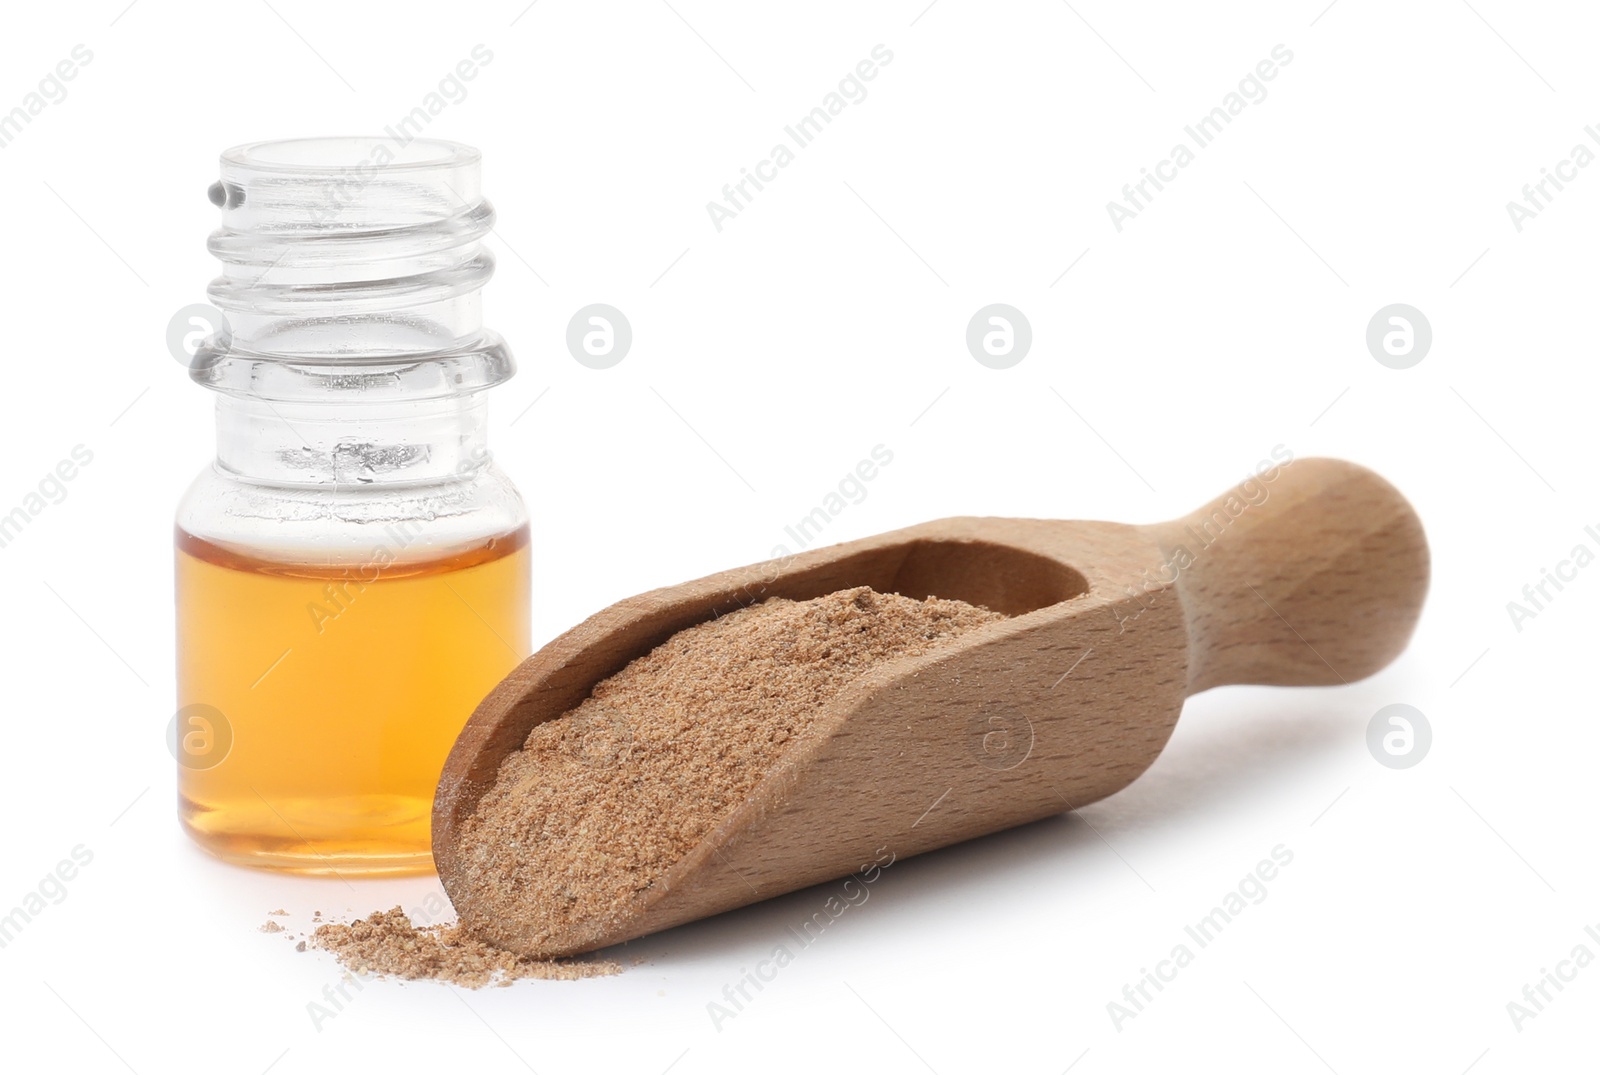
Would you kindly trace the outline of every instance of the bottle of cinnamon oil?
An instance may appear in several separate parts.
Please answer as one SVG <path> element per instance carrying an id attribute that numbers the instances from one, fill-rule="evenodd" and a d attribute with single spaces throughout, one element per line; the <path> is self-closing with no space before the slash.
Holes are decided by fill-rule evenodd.
<path id="1" fill-rule="evenodd" d="M 211 194 L 223 217 L 208 246 L 224 267 L 208 293 L 225 320 L 191 362 L 192 379 L 216 391 L 217 455 L 184 496 L 176 520 L 178 810 L 185 830 L 207 850 L 235 863 L 341 876 L 430 870 L 429 820 L 436 781 L 453 741 L 479 700 L 530 651 L 528 519 L 522 499 L 486 450 L 486 390 L 511 377 L 513 361 L 502 340 L 481 326 L 480 292 L 494 266 L 483 244 L 494 212 L 479 190 L 479 154 L 469 147 L 440 141 L 336 138 L 253 144 L 229 150 Z"/>

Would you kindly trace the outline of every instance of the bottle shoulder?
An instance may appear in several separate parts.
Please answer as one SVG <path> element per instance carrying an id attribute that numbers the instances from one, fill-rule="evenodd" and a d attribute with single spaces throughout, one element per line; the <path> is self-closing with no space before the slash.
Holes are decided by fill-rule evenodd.
<path id="1" fill-rule="evenodd" d="M 211 463 L 198 474 L 178 504 L 175 522 L 179 533 L 225 548 L 278 559 L 358 560 L 376 548 L 392 544 L 395 532 L 408 534 L 407 548 L 413 556 L 428 557 L 451 555 L 527 528 L 529 520 L 526 504 L 511 479 L 490 459 L 469 473 L 445 481 L 413 484 L 379 483 L 288 485 L 252 481 Z"/>

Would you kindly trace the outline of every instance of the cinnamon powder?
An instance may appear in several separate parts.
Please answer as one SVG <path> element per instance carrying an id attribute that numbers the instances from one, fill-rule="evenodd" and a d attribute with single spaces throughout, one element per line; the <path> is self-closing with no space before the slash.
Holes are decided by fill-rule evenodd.
<path id="1" fill-rule="evenodd" d="M 313 931 L 312 945 L 333 952 L 342 964 L 353 973 L 416 979 L 438 979 L 474 988 L 492 983 L 502 986 L 521 978 L 570 980 L 619 973 L 620 965 L 610 961 L 542 961 L 523 958 L 474 939 L 458 925 L 415 927 L 404 910 L 398 906 L 349 924 L 325 923 Z"/>
<path id="2" fill-rule="evenodd" d="M 522 750 L 509 756 L 461 833 L 458 853 L 465 889 L 454 894 L 464 924 L 516 937 L 523 950 L 535 953 L 573 926 L 619 916 L 751 792 L 785 752 L 806 737 L 821 709 L 870 668 L 890 659 L 920 655 L 1003 616 L 963 602 L 934 598 L 919 600 L 857 587 L 802 602 L 775 598 L 685 630 L 594 687 L 590 697 L 566 715 L 533 728 Z"/>

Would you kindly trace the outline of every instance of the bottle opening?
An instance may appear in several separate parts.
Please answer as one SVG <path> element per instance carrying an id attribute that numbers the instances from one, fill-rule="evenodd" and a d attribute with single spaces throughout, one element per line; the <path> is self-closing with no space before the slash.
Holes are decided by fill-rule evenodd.
<path id="1" fill-rule="evenodd" d="M 396 137 L 340 136 L 256 142 L 228 149 L 222 156 L 225 172 L 230 166 L 240 169 L 286 173 L 293 172 L 315 174 L 372 166 L 390 169 L 443 168 L 477 165 L 481 156 L 475 148 L 450 141 L 426 139 L 402 140 Z"/>

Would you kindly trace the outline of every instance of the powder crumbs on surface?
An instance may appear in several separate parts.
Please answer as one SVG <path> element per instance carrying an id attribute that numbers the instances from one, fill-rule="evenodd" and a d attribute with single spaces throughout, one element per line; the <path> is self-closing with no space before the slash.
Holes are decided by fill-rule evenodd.
<path id="1" fill-rule="evenodd" d="M 283 932 L 283 927 L 278 923 L 269 919 L 259 927 L 259 931 L 265 933 L 274 933 Z"/>
<path id="2" fill-rule="evenodd" d="M 325 923 L 314 930 L 311 945 L 331 952 L 353 973 L 416 979 L 437 979 L 476 989 L 491 984 L 503 986 L 522 978 L 570 980 L 620 973 L 620 965 L 610 961 L 543 961 L 524 958 L 476 940 L 458 925 L 414 926 L 404 910 L 399 905 L 386 912 L 378 912 L 349 924 Z"/>
<path id="3" fill-rule="evenodd" d="M 477 934 L 530 953 L 555 950 L 572 930 L 613 922 L 749 794 L 786 751 L 805 738 L 822 709 L 865 673 L 888 660 L 924 654 L 1004 616 L 964 602 L 934 598 L 919 600 L 858 587 L 801 602 L 776 597 L 680 632 L 596 686 L 588 699 L 562 716 L 534 727 L 521 750 L 509 755 L 458 839 L 461 892 L 452 893 L 463 923 Z"/>

